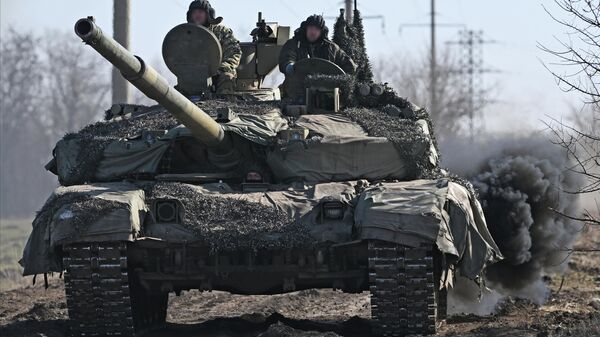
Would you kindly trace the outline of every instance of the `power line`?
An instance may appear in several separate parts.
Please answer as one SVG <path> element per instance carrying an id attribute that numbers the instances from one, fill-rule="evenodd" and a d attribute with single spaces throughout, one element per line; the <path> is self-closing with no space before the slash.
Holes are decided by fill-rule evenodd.
<path id="1" fill-rule="evenodd" d="M 353 9 L 356 10 L 357 8 L 357 0 L 344 0 L 343 5 L 344 3 L 345 9 L 344 8 L 345 17 L 346 21 L 350 23 L 352 22 Z M 385 17 L 382 15 L 363 15 L 362 18 L 364 20 L 380 20 L 381 24 L 382 34 L 386 35 L 385 34 L 386 25 L 385 24 Z M 335 16 L 327 16 L 323 19 L 330 19 L 334 20 L 338 18 Z"/>
<path id="2" fill-rule="evenodd" d="M 436 43 L 436 29 L 439 27 L 449 27 L 464 26 L 463 24 L 441 23 L 436 22 L 435 0 L 431 0 L 430 5 L 430 23 L 412 23 L 400 25 L 399 32 L 401 35 L 403 27 L 430 27 L 430 40 L 431 44 L 430 49 L 431 54 L 430 57 L 430 106 L 429 108 L 431 115 L 436 115 L 438 111 L 437 96 L 437 66 Z"/>
<path id="3" fill-rule="evenodd" d="M 431 27 L 431 23 L 409 23 L 405 24 L 400 24 L 399 26 L 398 33 L 402 35 L 404 27 L 405 28 L 414 28 L 427 27 Z M 454 28 L 459 27 L 466 28 L 466 24 L 454 23 L 439 23 L 435 23 L 436 28 Z"/>
<path id="4" fill-rule="evenodd" d="M 473 139 L 475 135 L 475 131 L 479 126 L 483 127 L 484 119 L 480 118 L 485 104 L 485 92 L 483 80 L 483 73 L 499 72 L 493 69 L 485 68 L 483 58 L 483 47 L 485 44 L 496 43 L 496 41 L 484 39 L 482 30 L 474 30 L 464 29 L 459 32 L 459 40 L 446 42 L 449 44 L 457 45 L 460 49 L 460 55 L 459 68 L 452 71 L 459 75 L 464 83 L 461 87 L 464 91 L 462 96 L 467 98 L 463 108 L 463 113 L 468 116 L 469 122 L 469 136 Z M 475 125 L 478 121 L 482 125 Z"/>

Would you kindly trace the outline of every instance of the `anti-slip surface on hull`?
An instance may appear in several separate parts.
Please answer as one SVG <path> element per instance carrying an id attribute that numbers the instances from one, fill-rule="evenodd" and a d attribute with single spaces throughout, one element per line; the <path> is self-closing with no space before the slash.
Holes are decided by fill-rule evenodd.
<path id="1" fill-rule="evenodd" d="M 74 336 L 136 335 L 165 322 L 168 293 L 191 289 L 222 290 L 243 294 L 272 294 L 311 288 L 332 288 L 350 292 L 370 291 L 374 334 L 388 336 L 435 332 L 437 321 L 445 316 L 445 294 L 456 273 L 478 281 L 486 266 L 502 258 L 488 231 L 480 205 L 470 187 L 440 169 L 433 130 L 427 112 L 399 97 L 386 85 L 356 81 L 352 76 L 343 74 L 306 75 L 306 94 L 305 102 L 265 99 L 262 83 L 290 29 L 273 24 L 250 44 L 244 44 L 244 53 L 263 53 L 261 58 L 247 57 L 235 91 L 225 94 L 213 93 L 204 82 L 179 73 L 177 91 L 150 67 L 109 38 L 89 18 L 78 21 L 75 33 L 113 64 L 141 91 L 161 104 L 153 107 L 117 105 L 107 112 L 107 118 L 59 140 L 47 168 L 57 175 L 61 184 L 38 213 L 22 259 L 25 275 L 65 271 L 67 302 Z M 207 29 L 185 24 L 171 32 L 196 33 L 208 46 L 218 43 Z M 312 59 L 303 66 L 327 61 Z"/>

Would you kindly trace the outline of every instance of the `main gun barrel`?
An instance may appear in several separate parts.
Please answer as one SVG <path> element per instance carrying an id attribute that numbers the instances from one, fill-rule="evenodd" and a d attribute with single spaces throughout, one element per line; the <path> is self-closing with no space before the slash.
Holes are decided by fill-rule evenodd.
<path id="1" fill-rule="evenodd" d="M 134 55 L 109 36 L 104 35 L 92 17 L 79 19 L 75 25 L 75 32 L 82 40 L 93 48 L 118 69 L 126 79 L 148 97 L 155 100 L 169 111 L 179 121 L 187 127 L 194 136 L 208 146 L 217 146 L 224 140 L 224 132 L 220 125 L 191 101 L 168 84 L 166 80 L 151 67 L 144 63 L 142 59 Z"/>

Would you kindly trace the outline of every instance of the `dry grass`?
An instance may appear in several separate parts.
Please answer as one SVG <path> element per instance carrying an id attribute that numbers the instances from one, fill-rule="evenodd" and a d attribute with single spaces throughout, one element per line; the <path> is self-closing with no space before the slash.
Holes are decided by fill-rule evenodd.
<path id="1" fill-rule="evenodd" d="M 0 219 L 0 291 L 11 289 L 22 285 L 30 280 L 22 277 L 22 269 L 18 262 L 21 258 L 24 246 L 31 230 L 31 219 Z"/>

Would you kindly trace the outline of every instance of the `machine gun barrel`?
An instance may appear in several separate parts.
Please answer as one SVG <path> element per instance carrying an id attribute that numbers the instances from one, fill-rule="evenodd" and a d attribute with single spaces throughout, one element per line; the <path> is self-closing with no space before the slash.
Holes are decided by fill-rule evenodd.
<path id="1" fill-rule="evenodd" d="M 188 128 L 192 134 L 206 145 L 212 147 L 219 145 L 225 137 L 222 127 L 196 105 L 170 85 L 162 76 L 140 58 L 134 55 L 109 36 L 104 35 L 102 31 L 95 23 L 93 17 L 89 17 L 78 20 L 75 25 L 75 32 L 82 40 L 93 48 L 118 69 L 126 79 L 148 97 L 155 100 L 169 111 L 174 117 Z"/>

